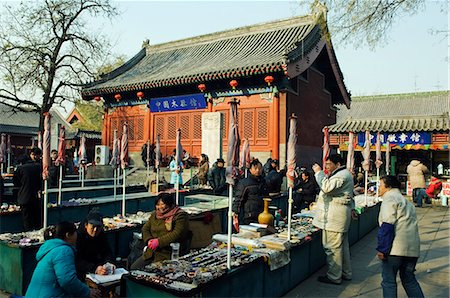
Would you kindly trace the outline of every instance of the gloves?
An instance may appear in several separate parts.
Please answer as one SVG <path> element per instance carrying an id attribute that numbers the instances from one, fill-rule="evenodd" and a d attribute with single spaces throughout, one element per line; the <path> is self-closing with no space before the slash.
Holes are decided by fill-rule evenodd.
<path id="1" fill-rule="evenodd" d="M 153 250 L 156 250 L 159 245 L 159 241 L 156 237 L 155 239 L 150 239 L 148 242 L 148 243 L 147 247 Z"/>

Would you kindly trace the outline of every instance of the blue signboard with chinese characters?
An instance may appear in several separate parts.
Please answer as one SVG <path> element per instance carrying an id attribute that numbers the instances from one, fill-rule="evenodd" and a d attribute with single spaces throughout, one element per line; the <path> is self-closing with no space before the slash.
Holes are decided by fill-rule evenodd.
<path id="1" fill-rule="evenodd" d="M 159 112 L 174 111 L 183 110 L 202 109 L 206 109 L 206 102 L 205 97 L 203 93 L 196 94 L 177 96 L 157 98 L 153 98 L 150 100 L 149 107 L 152 112 Z"/>
<path id="2" fill-rule="evenodd" d="M 397 132 L 395 133 L 381 133 L 381 143 L 383 144 L 389 141 L 391 145 L 409 145 L 409 144 L 413 145 L 420 144 L 420 145 L 431 144 L 431 132 Z M 365 138 L 365 133 L 358 133 L 358 146 L 364 146 Z M 376 141 L 376 137 L 377 133 L 371 132 L 370 136 L 371 138 L 371 145 L 375 145 Z"/>

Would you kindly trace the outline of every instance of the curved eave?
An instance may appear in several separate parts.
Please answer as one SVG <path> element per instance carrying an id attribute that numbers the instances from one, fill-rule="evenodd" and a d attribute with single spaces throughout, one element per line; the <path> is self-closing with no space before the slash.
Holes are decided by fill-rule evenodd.
<path id="1" fill-rule="evenodd" d="M 331 41 L 325 43 L 325 44 L 331 64 L 332 69 L 336 79 L 337 84 L 345 104 L 348 109 L 350 109 L 350 95 L 347 90 L 344 83 L 343 76 L 338 63 L 337 60 L 334 49 L 331 43 Z"/>
<path id="2" fill-rule="evenodd" d="M 450 131 L 450 120 L 448 117 L 436 116 L 437 117 L 408 118 L 382 119 L 371 119 L 349 120 L 329 126 L 330 133 L 334 133 L 363 132 L 367 130 L 372 131 L 388 132 L 411 131 L 435 132 Z"/>
<path id="3" fill-rule="evenodd" d="M 204 83 L 209 81 L 233 78 L 248 77 L 256 75 L 280 72 L 287 73 L 287 65 L 283 62 L 247 67 L 207 73 L 198 74 L 186 76 L 176 77 L 159 80 L 146 81 L 132 84 L 128 84 L 111 87 L 100 88 L 84 90 L 82 92 L 82 97 L 94 96 L 119 92 L 133 91 L 149 89 L 195 83 Z"/>

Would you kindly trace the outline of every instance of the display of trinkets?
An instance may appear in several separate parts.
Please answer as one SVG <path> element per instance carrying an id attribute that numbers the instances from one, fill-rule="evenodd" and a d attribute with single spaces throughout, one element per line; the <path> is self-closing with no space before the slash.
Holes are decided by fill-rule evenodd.
<path id="1" fill-rule="evenodd" d="M 106 231 L 118 229 L 126 227 L 133 227 L 137 225 L 138 224 L 129 221 L 127 217 L 123 217 L 120 215 L 118 215 L 111 218 L 107 217 L 103 218 L 104 231 L 105 230 Z"/>
<path id="2" fill-rule="evenodd" d="M 139 270 L 130 271 L 131 276 L 139 280 L 143 280 L 151 284 L 160 285 L 172 290 L 183 291 L 188 291 L 217 278 L 221 276 L 227 272 L 227 268 L 226 264 L 227 258 L 227 252 L 225 248 L 214 243 L 208 247 L 190 253 L 181 257 L 177 260 L 170 260 L 153 263 L 145 267 L 143 271 Z M 232 248 L 231 254 L 232 266 L 235 267 L 252 262 L 261 257 L 259 254 L 254 254 L 247 251 L 240 251 Z"/>
<path id="3" fill-rule="evenodd" d="M 0 208 L 0 214 L 7 213 L 16 212 L 20 211 L 20 206 L 12 204 L 3 203 Z"/>
<path id="4" fill-rule="evenodd" d="M 19 233 L 8 233 L 0 234 L 0 240 L 9 244 L 13 244 L 21 246 L 25 246 L 38 245 L 42 244 L 44 242 L 43 229 L 39 230 Z"/>

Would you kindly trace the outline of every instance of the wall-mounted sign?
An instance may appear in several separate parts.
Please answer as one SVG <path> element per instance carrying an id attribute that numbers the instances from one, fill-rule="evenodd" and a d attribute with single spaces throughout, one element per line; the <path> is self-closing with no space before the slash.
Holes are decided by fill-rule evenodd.
<path id="1" fill-rule="evenodd" d="M 431 144 L 431 132 L 397 132 L 395 133 L 381 133 L 381 143 L 384 144 L 389 141 L 391 145 L 400 145 L 398 146 L 407 145 L 414 145 L 418 144 L 420 145 L 427 144 Z M 362 132 L 358 134 L 358 146 L 364 146 L 365 138 L 365 134 L 366 133 Z M 370 136 L 371 138 L 371 144 L 375 145 L 376 141 L 376 137 L 377 133 L 371 132 Z"/>
<path id="2" fill-rule="evenodd" d="M 183 110 L 202 109 L 206 109 L 206 101 L 204 93 L 197 93 L 199 94 L 194 94 L 177 96 L 157 98 L 153 98 L 150 100 L 149 107 L 152 112 L 159 112 L 174 111 Z"/>

